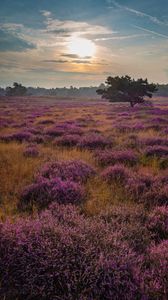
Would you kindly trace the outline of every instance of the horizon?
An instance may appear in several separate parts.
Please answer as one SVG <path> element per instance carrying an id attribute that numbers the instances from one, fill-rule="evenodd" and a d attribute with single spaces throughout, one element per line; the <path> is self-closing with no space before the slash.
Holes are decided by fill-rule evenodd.
<path id="1" fill-rule="evenodd" d="M 127 74 L 136 79 L 140 77 L 144 78 L 148 78 L 149 82 L 164 84 L 168 83 L 168 17 L 165 13 L 168 3 L 166 0 L 157 1 L 155 0 L 136 2 L 132 0 L 90 0 L 80 1 L 80 3 L 76 0 L 69 0 L 64 3 L 60 1 L 56 2 L 53 0 L 48 1 L 44 0 L 40 1 L 13 0 L 12 3 L 8 0 L 1 4 L 1 9 L 0 38 L 1 42 L 0 47 L 1 87 L 8 86 L 15 82 L 22 82 L 23 85 L 31 87 L 58 88 L 74 86 L 78 88 L 82 87 L 97 86 L 104 82 L 107 76 L 119 76 Z"/>

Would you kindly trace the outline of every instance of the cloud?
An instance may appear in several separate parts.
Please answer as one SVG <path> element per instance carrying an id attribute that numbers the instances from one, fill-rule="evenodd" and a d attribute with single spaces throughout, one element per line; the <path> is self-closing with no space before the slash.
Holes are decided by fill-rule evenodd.
<path id="1" fill-rule="evenodd" d="M 80 56 L 76 54 L 69 54 L 71 53 L 67 54 L 69 53 L 65 54 L 67 53 L 60 55 L 63 57 L 76 58 L 80 58 Z M 87 56 L 83 57 L 83 59 L 89 59 L 92 57 L 90 56 Z"/>
<path id="2" fill-rule="evenodd" d="M 107 37 L 101 38 L 97 38 L 93 40 L 96 41 L 101 41 L 116 40 L 124 40 L 137 38 L 141 37 L 145 37 L 149 35 L 147 34 L 131 34 L 133 35 L 118 36 Z"/>
<path id="3" fill-rule="evenodd" d="M 88 60 L 73 60 L 70 62 L 74 63 L 81 64 L 90 64 L 92 63 Z"/>
<path id="4" fill-rule="evenodd" d="M 111 0 L 107 2 L 110 4 L 112 4 L 116 7 L 120 9 L 124 9 L 124 10 L 136 15 L 136 16 L 140 17 L 144 17 L 149 19 L 152 22 L 159 25 L 166 25 L 167 27 L 167 23 L 162 21 L 156 17 L 145 13 L 138 10 L 133 9 L 127 6 L 122 5 L 117 2 L 118 1 Z M 109 6 L 109 8 L 113 8 L 111 7 Z"/>
<path id="5" fill-rule="evenodd" d="M 42 60 L 42 62 L 47 63 L 66 63 L 69 61 L 65 60 Z"/>
<path id="6" fill-rule="evenodd" d="M 146 28 L 134 25 L 132 26 L 138 29 L 151 34 L 154 35 L 164 38 L 168 39 L 168 35 L 162 34 L 152 30 L 150 30 Z"/>
<path id="7" fill-rule="evenodd" d="M 42 10 L 40 11 L 43 16 L 46 17 L 50 17 L 51 16 L 51 12 L 46 10 Z"/>
<path id="8" fill-rule="evenodd" d="M 110 29 L 104 26 L 92 24 L 85 22 L 76 21 L 72 20 L 63 20 L 55 19 L 51 17 L 51 13 L 42 11 L 43 16 L 47 17 L 46 18 L 45 22 L 46 28 L 46 32 L 54 34 L 53 33 L 60 35 L 61 33 L 64 34 L 71 34 L 71 35 L 75 34 L 76 36 L 91 35 L 98 34 L 96 35 L 106 34 L 104 35 L 113 33 L 114 32 Z"/>
<path id="9" fill-rule="evenodd" d="M 7 30 L 3 29 L 0 29 L 0 51 L 3 52 L 8 51 L 21 52 L 30 49 L 34 49 L 37 47 L 32 43 L 27 41 L 15 34 L 14 33 L 13 31 L 11 32 Z"/>

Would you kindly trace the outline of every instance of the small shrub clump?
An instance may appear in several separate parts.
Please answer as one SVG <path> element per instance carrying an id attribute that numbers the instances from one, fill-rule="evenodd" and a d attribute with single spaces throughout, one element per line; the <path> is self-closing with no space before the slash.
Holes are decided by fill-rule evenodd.
<path id="1" fill-rule="evenodd" d="M 160 243 L 149 248 L 147 255 L 145 255 L 143 259 L 142 266 L 140 274 L 142 282 L 142 285 L 147 298 L 148 299 L 156 300 L 161 299 L 167 299 L 168 291 L 168 284 L 167 286 L 168 278 L 168 271 L 167 273 L 168 267 L 168 240 L 165 240 Z"/>
<path id="2" fill-rule="evenodd" d="M 23 151 L 23 155 L 26 157 L 35 157 L 39 156 L 39 150 L 34 146 L 30 146 L 28 147 Z"/>
<path id="3" fill-rule="evenodd" d="M 104 170 L 101 174 L 102 178 L 108 182 L 110 183 L 111 182 L 115 181 L 119 183 L 126 184 L 130 176 L 130 172 L 127 168 L 122 165 L 116 164 L 118 165 L 111 166 Z"/>
<path id="4" fill-rule="evenodd" d="M 52 202 L 56 202 L 62 204 L 67 204 L 71 203 L 76 204 L 80 203 L 84 198 L 84 191 L 82 187 L 77 183 L 68 180 L 64 181 L 63 181 L 59 178 L 55 178 L 50 180 L 45 179 L 39 180 L 38 183 L 35 183 L 28 186 L 22 191 L 20 199 L 19 208 L 24 209 L 22 210 L 29 208 L 31 209 L 33 205 L 35 205 L 41 209 L 46 207 Z"/>
<path id="5" fill-rule="evenodd" d="M 7 142 L 16 141 L 21 143 L 26 141 L 26 142 L 30 141 L 32 137 L 31 133 L 27 132 L 20 132 L 18 133 L 10 134 L 6 135 L 2 135 L 0 136 L 0 140 L 5 141 L 3 142 Z"/>
<path id="6" fill-rule="evenodd" d="M 96 159 L 100 165 L 104 166 L 113 165 L 117 163 L 131 166 L 135 165 L 138 161 L 138 158 L 134 151 L 130 150 L 123 150 L 117 151 L 105 150 L 103 151 L 96 151 L 95 155 L 96 157 Z"/>
<path id="7" fill-rule="evenodd" d="M 150 146 L 145 149 L 144 154 L 148 157 L 154 156 L 159 157 L 167 156 L 168 154 L 168 147 L 166 146 L 159 146 L 155 145 L 157 146 Z"/>
<path id="8" fill-rule="evenodd" d="M 112 142 L 105 137 L 99 134 L 93 133 L 94 134 L 85 135 L 85 136 L 81 138 L 80 142 L 78 143 L 78 147 L 80 147 L 82 149 L 88 149 L 93 150 L 97 148 L 101 148 L 102 149 L 108 146 L 111 146 L 112 144 Z"/>
<path id="9" fill-rule="evenodd" d="M 165 239 L 168 239 L 168 206 L 163 206 L 161 207 L 157 207 L 150 213 L 148 217 L 148 221 L 147 226 L 149 230 L 153 233 L 155 239 L 158 241 Z"/>
<path id="10" fill-rule="evenodd" d="M 145 194 L 143 198 L 143 203 L 144 201 L 145 206 L 149 207 L 158 206 L 168 205 L 168 184 L 166 187 L 166 185 L 164 186 L 154 186 L 146 193 Z"/>
<path id="11" fill-rule="evenodd" d="M 74 134 L 69 134 L 65 135 L 56 139 L 55 141 L 55 145 L 67 147 L 73 147 L 77 145 L 79 143 L 80 139 L 80 135 Z"/>
<path id="12" fill-rule="evenodd" d="M 38 176 L 50 179 L 53 178 L 58 177 L 62 179 L 60 180 L 69 180 L 77 182 L 86 182 L 87 179 L 96 174 L 95 170 L 89 165 L 83 161 L 81 160 L 70 160 L 66 161 L 58 161 L 45 164 L 39 173 Z"/>

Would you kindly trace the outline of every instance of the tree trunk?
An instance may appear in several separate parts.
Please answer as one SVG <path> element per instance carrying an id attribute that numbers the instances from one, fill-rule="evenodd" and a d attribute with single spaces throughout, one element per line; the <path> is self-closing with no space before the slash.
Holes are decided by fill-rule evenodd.
<path id="1" fill-rule="evenodd" d="M 134 107 L 134 104 L 131 100 L 130 103 L 131 107 Z"/>

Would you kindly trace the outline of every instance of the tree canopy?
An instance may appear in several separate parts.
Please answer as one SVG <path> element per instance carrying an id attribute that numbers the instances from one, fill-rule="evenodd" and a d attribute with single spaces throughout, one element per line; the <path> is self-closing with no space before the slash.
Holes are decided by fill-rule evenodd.
<path id="1" fill-rule="evenodd" d="M 101 88 L 96 91 L 98 94 L 102 96 L 102 98 L 107 99 L 111 102 L 129 102 L 132 107 L 136 104 L 139 103 L 144 103 L 145 101 L 144 97 L 148 97 L 152 99 L 153 93 L 157 91 L 157 86 L 153 83 L 149 84 L 147 79 L 143 79 L 141 78 L 136 80 L 131 78 L 130 76 L 126 75 L 127 76 L 118 77 L 120 76 L 113 77 L 109 76 L 106 81 L 105 84 L 105 88 L 101 89 Z"/>
<path id="2" fill-rule="evenodd" d="M 7 87 L 6 90 L 6 96 L 22 96 L 26 95 L 27 90 L 26 87 L 23 86 L 23 85 L 16 82 L 14 82 L 13 85 L 13 87 Z"/>

